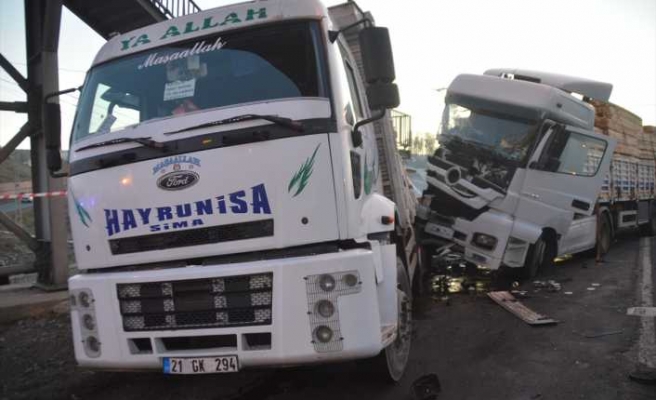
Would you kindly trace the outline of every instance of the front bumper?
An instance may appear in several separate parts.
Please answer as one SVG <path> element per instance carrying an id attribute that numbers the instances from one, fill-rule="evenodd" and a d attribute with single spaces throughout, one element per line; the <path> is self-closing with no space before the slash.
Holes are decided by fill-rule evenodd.
<path id="1" fill-rule="evenodd" d="M 509 259 L 504 260 L 505 252 L 513 226 L 513 219 L 506 214 L 492 210 L 484 212 L 472 221 L 461 218 L 445 218 L 436 217 L 435 213 L 424 207 L 426 220 L 424 231 L 430 234 L 453 242 L 461 246 L 464 250 L 464 256 L 466 260 L 486 268 L 496 270 Z M 476 245 L 472 242 L 474 235 L 478 232 L 493 236 L 498 240 L 493 250 L 489 250 Z M 510 266 L 515 266 L 511 260 Z"/>
<path id="2" fill-rule="evenodd" d="M 162 357 L 197 357 L 227 355 L 238 355 L 240 368 L 260 366 L 290 365 L 370 357 L 379 353 L 383 347 L 374 263 L 374 257 L 379 255 L 369 250 L 358 249 L 311 256 L 220 265 L 141 271 L 87 274 L 74 276 L 69 281 L 69 290 L 76 296 L 83 291 L 90 293 L 95 325 L 92 333 L 97 336 L 100 348 L 96 353 L 86 348 L 90 332 L 81 321 L 88 312 L 77 300 L 71 309 L 71 315 L 75 354 L 79 364 L 85 367 L 112 369 L 162 369 Z M 272 274 L 271 322 L 267 325 L 222 327 L 128 332 L 124 327 L 117 289 L 117 285 L 232 277 L 251 274 Z M 317 349 L 313 335 L 313 326 L 323 318 L 312 311 L 313 304 L 324 295 L 321 291 L 313 291 L 308 282 L 322 274 L 331 273 L 338 277 L 353 271 L 359 278 L 358 289 L 333 297 L 339 326 L 339 346 L 330 346 Z M 183 341 L 200 336 L 225 336 L 229 345 L 209 348 L 170 348 L 165 344 L 178 338 Z M 270 344 L 254 346 L 247 339 L 252 333 L 270 337 Z M 141 344 L 149 343 L 151 350 L 144 352 L 135 348 L 135 340 Z"/>

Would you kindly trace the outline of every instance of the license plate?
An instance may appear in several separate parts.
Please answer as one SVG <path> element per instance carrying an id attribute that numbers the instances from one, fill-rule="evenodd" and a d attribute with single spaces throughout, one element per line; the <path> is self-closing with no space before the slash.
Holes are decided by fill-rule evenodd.
<path id="1" fill-rule="evenodd" d="M 426 224 L 425 229 L 426 232 L 443 238 L 449 239 L 453 238 L 454 231 L 453 229 L 429 222 Z"/>
<path id="2" fill-rule="evenodd" d="M 202 374 L 239 372 L 239 367 L 237 355 L 233 356 L 222 356 L 212 357 L 190 358 L 171 358 L 167 357 L 163 359 L 163 372 L 166 374 Z"/>

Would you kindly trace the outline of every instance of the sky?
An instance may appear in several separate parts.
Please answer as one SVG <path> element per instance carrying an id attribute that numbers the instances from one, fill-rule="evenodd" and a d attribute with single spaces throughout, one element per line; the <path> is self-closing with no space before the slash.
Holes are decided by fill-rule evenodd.
<path id="1" fill-rule="evenodd" d="M 610 100 L 640 116 L 644 125 L 656 125 L 656 0 L 357 0 L 362 9 L 372 12 L 378 26 L 387 26 L 390 30 L 401 100 L 400 110 L 413 116 L 413 132 L 435 133 L 440 119 L 444 92 L 436 89 L 445 88 L 460 73 L 481 73 L 490 68 L 512 68 L 531 69 L 582 77 L 612 83 L 614 87 Z M 85 73 L 104 40 L 65 9 L 63 13 L 59 56 L 60 68 L 60 89 L 82 85 Z M 24 17 L 22 0 L 0 0 L 0 52 L 25 74 Z M 0 110 L 0 145 L 4 145 L 27 119 L 22 115 Z M 77 93 L 61 97 L 63 145 L 66 149 L 77 99 Z M 18 101 L 25 99 L 20 90 L 5 72 L 0 70 L 0 101 Z M 234 3 L 234 0 L 194 0 L 203 9 Z M 324 0 L 327 6 L 338 4 L 344 0 Z M 28 148 L 30 143 L 26 139 L 20 147 Z"/>

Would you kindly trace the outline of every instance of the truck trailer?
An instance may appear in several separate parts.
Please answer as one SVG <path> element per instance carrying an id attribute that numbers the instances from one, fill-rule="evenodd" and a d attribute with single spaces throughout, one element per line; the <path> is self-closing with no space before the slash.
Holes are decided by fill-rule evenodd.
<path id="1" fill-rule="evenodd" d="M 482 75 L 459 75 L 447 89 L 441 128 L 438 135 L 439 147 L 429 161 L 427 176 L 428 188 L 418 210 L 418 224 L 426 235 L 458 245 L 468 262 L 495 270 L 501 267 L 522 268 L 525 276 L 534 277 L 540 268 L 548 267 L 556 256 L 586 250 L 595 246 L 597 220 L 602 221 L 609 209 L 602 204 L 597 206 L 598 197 L 607 175 L 616 143 L 614 138 L 595 132 L 595 111 L 589 100 L 608 101 L 613 85 L 590 80 L 542 72 L 510 69 L 493 69 Z M 654 214 L 650 205 L 649 216 Z"/>
<path id="2" fill-rule="evenodd" d="M 271 0 L 240 3 L 172 19 L 113 37 L 99 51 L 88 73 L 81 94 L 70 143 L 68 184 L 70 221 L 79 274 L 69 279 L 72 330 L 76 358 L 80 366 L 103 369 L 153 369 L 173 374 L 236 372 L 250 367 L 310 364 L 369 358 L 385 379 L 396 381 L 403 375 L 410 351 L 411 287 L 419 259 L 412 226 L 415 206 L 399 172 L 403 170 L 393 144 L 388 110 L 399 105 L 389 34 L 352 3 L 329 10 L 317 0 Z M 50 138 L 49 169 L 55 171 L 61 166 L 55 133 Z M 337 26 L 330 13 L 344 20 L 353 19 L 353 23 Z M 56 115 L 55 98 L 46 106 Z"/>

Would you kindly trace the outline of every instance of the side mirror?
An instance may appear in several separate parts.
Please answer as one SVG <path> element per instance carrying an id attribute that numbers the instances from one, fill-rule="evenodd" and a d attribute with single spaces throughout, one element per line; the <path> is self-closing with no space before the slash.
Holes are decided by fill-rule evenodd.
<path id="1" fill-rule="evenodd" d="M 44 131 L 46 148 L 47 166 L 51 173 L 58 171 L 62 168 L 62 161 L 60 153 L 61 145 L 61 121 L 60 104 L 48 102 L 44 104 Z"/>
<path id="2" fill-rule="evenodd" d="M 390 109 L 398 107 L 400 103 L 398 88 L 396 84 L 386 83 L 370 84 L 366 90 L 367 98 L 369 106 L 372 110 L 377 110 Z"/>
<path id="3" fill-rule="evenodd" d="M 361 30 L 359 34 L 359 44 L 361 50 L 365 81 L 369 84 L 382 83 L 392 83 L 395 79 L 395 70 L 388 28 L 374 27 L 368 27 Z"/>
<path id="4" fill-rule="evenodd" d="M 359 34 L 359 41 L 361 52 L 365 80 L 368 84 L 367 91 L 367 96 L 369 107 L 373 110 L 380 110 L 389 109 L 397 107 L 400 103 L 398 88 L 394 83 L 395 77 L 395 73 L 394 62 L 388 28 L 368 27 L 361 30 Z"/>

